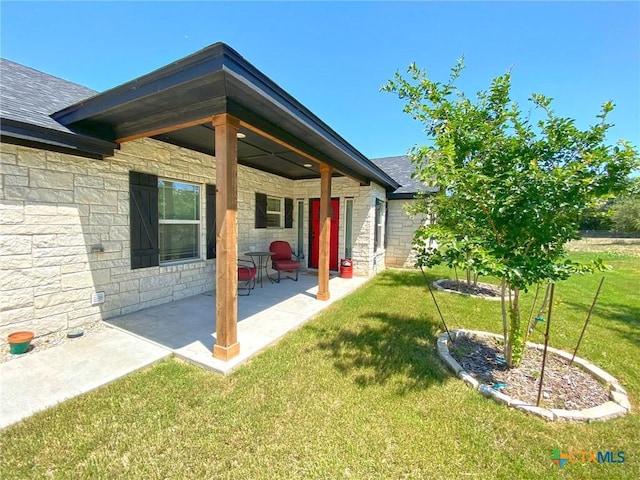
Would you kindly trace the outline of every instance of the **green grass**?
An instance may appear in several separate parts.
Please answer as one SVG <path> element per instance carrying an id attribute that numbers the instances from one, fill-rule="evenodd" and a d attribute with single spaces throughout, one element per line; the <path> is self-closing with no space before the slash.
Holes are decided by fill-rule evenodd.
<path id="1" fill-rule="evenodd" d="M 0 433 L 1 478 L 434 478 L 603 478 L 640 478 L 640 416 L 636 413 L 609 422 L 589 424 L 549 423 L 486 400 L 445 371 L 435 353 L 435 340 L 442 327 L 419 272 L 387 271 L 347 298 L 343 299 L 226 378 L 172 359 L 37 415 Z M 629 256 L 606 255 L 615 270 L 609 273 L 579 354 L 603 367 L 625 384 L 635 408 L 640 397 L 640 298 L 640 260 Z M 572 351 L 600 279 L 599 275 L 574 278 L 557 285 L 550 344 Z M 501 332 L 500 304 L 437 292 L 437 297 L 450 326 Z M 554 449 L 563 451 L 625 451 L 625 464 L 569 464 L 560 469 L 549 461 Z M 429 271 L 430 280 L 449 275 L 445 268 Z M 525 297 L 524 306 L 531 304 L 532 292 Z M 537 332 L 533 341 L 543 340 Z"/>

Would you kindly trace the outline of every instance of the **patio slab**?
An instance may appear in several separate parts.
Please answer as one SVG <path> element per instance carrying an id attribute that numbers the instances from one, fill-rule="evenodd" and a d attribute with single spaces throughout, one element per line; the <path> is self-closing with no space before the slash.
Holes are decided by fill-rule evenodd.
<path id="1" fill-rule="evenodd" d="M 56 347 L 38 352 L 0 364 L 0 429 L 4 428 L 70 398 L 90 391 L 152 364 L 171 355 L 171 350 L 140 339 L 113 328 L 106 328 L 98 332 L 72 340 Z"/>
<path id="2" fill-rule="evenodd" d="M 301 272 L 298 282 L 286 279 L 277 284 L 266 281 L 262 289 L 259 285 L 247 296 L 238 296 L 238 341 L 240 345 L 240 354 L 226 363 L 212 356 L 216 328 L 215 321 L 216 309 L 214 293 L 199 295 L 105 321 L 111 325 L 170 350 L 178 357 L 208 369 L 227 374 L 293 329 L 297 328 L 332 303 L 348 294 L 366 282 L 368 278 L 356 277 L 347 280 L 336 276 L 330 278 L 329 287 L 331 298 L 326 301 L 316 300 L 318 276 L 310 272 Z"/>

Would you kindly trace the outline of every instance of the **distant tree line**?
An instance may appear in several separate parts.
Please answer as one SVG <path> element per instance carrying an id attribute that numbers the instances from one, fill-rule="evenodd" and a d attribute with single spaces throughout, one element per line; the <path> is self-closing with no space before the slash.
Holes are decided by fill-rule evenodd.
<path id="1" fill-rule="evenodd" d="M 583 213 L 580 223 L 580 230 L 586 230 L 609 231 L 615 233 L 635 233 L 640 234 L 640 178 L 637 178 L 627 193 L 616 198 L 607 200 L 590 207 Z"/>

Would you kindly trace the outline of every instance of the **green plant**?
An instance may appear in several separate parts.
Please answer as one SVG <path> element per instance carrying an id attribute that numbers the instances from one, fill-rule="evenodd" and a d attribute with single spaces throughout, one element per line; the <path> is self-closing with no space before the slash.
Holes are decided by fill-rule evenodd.
<path id="1" fill-rule="evenodd" d="M 621 232 L 625 232 L 640 233 L 640 194 L 636 194 L 621 198 L 614 203 L 611 208 L 612 214 L 612 223 L 615 230 Z"/>
<path id="2" fill-rule="evenodd" d="M 412 147 L 410 155 L 415 165 L 415 178 L 438 185 L 441 193 L 423 200 L 424 208 L 435 216 L 437 222 L 417 229 L 414 239 L 414 248 L 418 253 L 418 265 L 431 267 L 442 263 L 455 268 L 468 268 L 480 273 L 496 276 L 502 282 L 502 315 L 506 362 L 510 367 L 519 364 L 527 334 L 520 307 L 521 292 L 538 283 L 566 279 L 571 275 L 603 268 L 601 260 L 581 264 L 565 257 L 565 243 L 576 238 L 581 215 L 587 207 L 623 192 L 630 186 L 629 173 L 640 164 L 637 152 L 629 143 L 621 140 L 615 147 L 606 145 L 605 136 L 610 126 L 606 118 L 615 106 L 610 102 L 604 103 L 596 124 L 581 131 L 572 119 L 557 116 L 551 107 L 552 99 L 540 94 L 532 94 L 530 100 L 539 119 L 535 125 L 510 98 L 511 72 L 494 78 L 488 90 L 479 92 L 473 101 L 454 85 L 465 65 L 460 59 L 446 84 L 430 80 L 426 71 L 410 64 L 407 78 L 398 73 L 381 89 L 397 94 L 405 103 L 404 111 L 424 124 L 430 144 Z"/>
<path id="3" fill-rule="evenodd" d="M 435 345 L 440 332 L 438 315 L 428 299 L 420 272 L 387 270 L 352 294 L 334 303 L 303 327 L 292 332 L 226 377 L 173 358 L 53 407 L 0 432 L 0 478 L 102 479 L 107 478 L 251 479 L 262 478 L 408 478 L 531 479 L 546 478 L 611 480 L 640 478 L 640 464 L 634 457 L 640 450 L 640 416 L 634 412 L 614 421 L 583 424 L 547 422 L 486 400 L 442 368 Z M 634 403 L 640 397 L 639 308 L 640 260 L 636 257 L 607 257 L 615 267 L 608 275 L 580 354 L 619 379 Z M 598 276 L 576 276 L 556 286 L 556 298 L 563 301 L 554 314 L 557 329 L 550 344 L 569 352 L 576 345 L 587 308 L 583 292 L 596 292 Z M 499 304 L 436 292 L 451 327 L 493 331 Z M 548 459 L 556 447 L 564 451 L 613 449 L 628 452 L 627 462 L 619 465 L 569 465 L 561 470 Z M 427 272 L 431 281 L 451 273 L 444 265 Z M 522 295 L 524 308 L 532 302 L 533 291 Z M 585 262 L 596 255 L 579 253 L 575 260 Z M 541 343 L 541 332 L 534 332 L 533 341 Z"/>

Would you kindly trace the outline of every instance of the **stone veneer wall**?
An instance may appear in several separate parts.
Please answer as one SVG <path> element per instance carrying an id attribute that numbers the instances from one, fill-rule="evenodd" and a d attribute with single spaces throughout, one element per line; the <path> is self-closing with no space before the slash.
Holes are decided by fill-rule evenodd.
<path id="1" fill-rule="evenodd" d="M 344 177 L 332 178 L 332 198 L 340 198 L 340 215 L 338 253 L 339 259 L 344 258 L 345 248 L 345 235 L 346 199 L 350 198 L 354 200 L 353 219 L 353 250 L 354 274 L 360 276 L 371 276 L 385 268 L 385 262 L 384 239 L 381 240 L 378 251 L 374 253 L 375 198 L 386 200 L 386 193 L 383 188 L 375 184 L 368 186 L 362 186 L 354 180 Z M 320 185 L 318 180 L 303 180 L 294 182 L 294 196 L 296 204 L 300 200 L 304 200 L 305 217 L 303 240 L 304 238 L 303 252 L 308 255 L 309 247 L 308 243 L 309 229 L 308 221 L 309 199 L 320 198 Z"/>
<path id="2" fill-rule="evenodd" d="M 180 264 L 131 270 L 130 263 L 128 171 L 135 170 L 170 179 L 200 184 L 215 183 L 215 159 L 210 156 L 148 139 L 125 143 L 114 156 L 101 161 L 7 144 L 0 144 L 0 342 L 5 342 L 8 332 L 27 329 L 41 335 L 135 311 L 212 290 L 215 286 L 215 260 L 201 260 Z M 239 202 L 239 254 L 252 249 L 267 249 L 271 239 L 285 239 L 294 244 L 296 237 L 296 225 L 291 229 L 254 229 L 255 191 L 281 197 L 293 197 L 294 181 L 241 166 L 238 180 Z M 91 297 L 94 292 L 105 292 L 105 304 L 92 306 Z M 205 245 L 205 205 L 203 188 L 201 245 Z M 93 252 L 92 245 L 104 247 L 104 252 Z"/>
<path id="3" fill-rule="evenodd" d="M 174 180 L 200 184 L 215 183 L 215 161 L 214 157 L 148 139 L 126 143 L 113 157 L 101 161 L 7 144 L 1 144 L 0 221 L 0 341 L 5 341 L 7 333 L 20 329 L 27 329 L 41 335 L 131 312 L 213 290 L 215 286 L 215 260 L 201 260 L 178 264 L 134 270 L 130 268 L 128 171 L 135 170 Z M 272 240 L 286 240 L 297 248 L 297 200 L 304 200 L 304 253 L 308 252 L 308 217 L 309 199 L 320 197 L 319 180 L 294 181 L 241 166 L 238 175 L 238 251 L 240 257 L 249 250 L 267 250 Z M 370 276 L 385 267 L 385 251 L 382 245 L 374 253 L 373 236 L 376 198 L 385 199 L 385 190 L 378 185 L 364 186 L 348 178 L 334 178 L 331 196 L 340 198 L 339 258 L 344 256 L 344 223 L 347 197 L 354 200 L 353 231 L 354 274 Z M 255 191 L 274 196 L 294 198 L 294 224 L 292 229 L 255 229 Z M 91 305 L 91 296 L 96 292 L 105 292 L 105 304 Z M 201 219 L 206 218 L 203 188 Z M 201 245 L 205 246 L 204 220 L 201 232 Z M 92 246 L 101 246 L 105 252 L 93 252 Z"/>
<path id="4" fill-rule="evenodd" d="M 413 217 L 406 213 L 405 207 L 409 204 L 415 202 L 415 200 L 389 200 L 388 205 L 388 215 L 386 255 L 386 264 L 391 267 L 408 268 L 414 267 L 415 263 L 415 253 L 412 249 L 413 238 L 415 231 L 422 225 L 427 221 L 424 215 Z"/>

